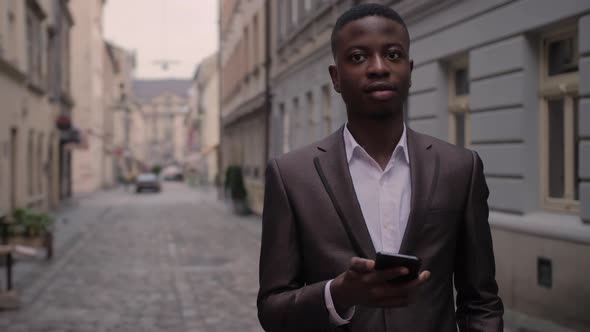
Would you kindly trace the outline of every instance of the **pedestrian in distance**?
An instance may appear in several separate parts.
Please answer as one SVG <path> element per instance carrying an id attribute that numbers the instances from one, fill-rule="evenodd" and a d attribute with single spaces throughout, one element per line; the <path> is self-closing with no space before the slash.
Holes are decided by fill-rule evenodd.
<path id="1" fill-rule="evenodd" d="M 478 154 L 412 130 L 404 123 L 403 108 L 411 83 L 410 35 L 402 18 L 391 8 L 377 4 L 360 4 L 343 13 L 333 27 L 331 45 L 334 64 L 328 67 L 334 90 L 340 94 L 346 106 L 347 123 L 327 138 L 269 161 L 266 172 L 260 264 L 260 287 L 257 300 L 258 316 L 262 326 L 267 332 L 290 331 L 372 331 L 503 331 L 503 304 L 498 294 L 487 201 L 489 193 Z M 421 271 L 413 276 L 410 265 L 377 267 L 379 252 L 418 257 Z"/>

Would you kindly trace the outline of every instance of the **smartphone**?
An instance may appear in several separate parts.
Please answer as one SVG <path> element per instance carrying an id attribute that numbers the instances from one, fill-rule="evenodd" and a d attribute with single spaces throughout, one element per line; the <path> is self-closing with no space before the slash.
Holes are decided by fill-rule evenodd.
<path id="1" fill-rule="evenodd" d="M 378 252 L 376 257 L 375 264 L 375 270 L 381 270 L 390 268 L 401 267 L 406 267 L 410 272 L 406 275 L 400 276 L 395 278 L 389 281 L 396 283 L 404 283 L 413 280 L 417 278 L 420 270 L 421 264 L 421 260 L 417 257 L 408 255 L 398 254 L 383 252 Z"/>

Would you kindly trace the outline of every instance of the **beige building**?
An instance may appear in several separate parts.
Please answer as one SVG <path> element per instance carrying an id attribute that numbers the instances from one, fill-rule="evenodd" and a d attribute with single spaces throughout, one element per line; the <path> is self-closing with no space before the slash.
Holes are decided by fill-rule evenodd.
<path id="1" fill-rule="evenodd" d="M 58 204 L 60 197 L 68 196 L 67 148 L 60 144 L 60 132 L 56 127 L 56 115 L 67 116 L 72 103 L 68 92 L 69 88 L 67 80 L 60 80 L 60 77 L 68 73 L 69 61 L 67 56 L 68 42 L 68 32 L 73 23 L 68 8 L 68 1 L 62 0 L 23 1 L 8 0 L 0 2 L 0 98 L 2 105 L 0 112 L 0 210 L 9 211 L 16 207 L 28 207 L 45 210 Z"/>
<path id="2" fill-rule="evenodd" d="M 130 165 L 134 164 L 131 158 L 125 158 L 127 148 L 131 143 L 127 144 L 127 134 L 132 135 L 132 114 L 133 106 L 132 83 L 135 66 L 135 54 L 109 42 L 105 42 L 104 71 L 104 94 L 105 98 L 104 115 L 104 134 L 103 138 L 104 152 L 102 172 L 103 186 L 111 186 L 131 172 Z"/>
<path id="3" fill-rule="evenodd" d="M 103 187 L 103 167 L 104 143 L 102 139 L 104 132 L 104 87 L 103 82 L 104 48 L 102 20 L 104 0 L 97 0 L 81 1 L 72 1 L 70 7 L 76 22 L 71 35 L 71 53 L 72 67 L 71 80 L 73 97 L 76 102 L 73 112 L 73 120 L 77 125 L 83 137 L 83 144 L 74 150 L 72 163 L 73 175 L 73 192 L 78 193 L 86 193 L 95 191 Z"/>
<path id="4" fill-rule="evenodd" d="M 146 167 L 150 168 L 156 165 L 162 166 L 182 163 L 185 153 L 186 133 L 185 135 L 184 119 L 188 111 L 190 80 L 135 80 L 133 84 L 134 104 L 131 128 L 131 148 L 134 158 L 143 162 Z"/>
<path id="5" fill-rule="evenodd" d="M 237 165 L 242 166 L 250 209 L 259 215 L 262 211 L 264 183 L 264 172 L 267 159 L 268 117 L 270 109 L 270 100 L 268 92 L 268 74 L 266 56 L 267 45 L 265 36 L 266 26 L 266 1 L 262 0 L 243 1 L 229 0 L 220 0 L 220 53 L 221 143 L 221 173 L 225 172 L 228 166 Z"/>
<path id="6" fill-rule="evenodd" d="M 219 170 L 218 158 L 219 150 L 219 83 L 218 54 L 216 53 L 204 59 L 198 67 L 193 78 L 190 95 L 190 108 L 185 120 L 185 126 L 187 127 L 186 150 L 187 158 L 185 158 L 185 165 L 190 169 L 196 172 L 201 182 L 207 184 L 214 184 Z"/>

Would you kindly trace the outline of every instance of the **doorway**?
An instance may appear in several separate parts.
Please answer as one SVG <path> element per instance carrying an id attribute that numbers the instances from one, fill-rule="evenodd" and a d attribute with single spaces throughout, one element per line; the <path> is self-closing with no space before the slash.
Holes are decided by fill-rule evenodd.
<path id="1" fill-rule="evenodd" d="M 14 210 L 17 206 L 17 194 L 18 184 L 17 168 L 18 162 L 17 163 L 18 154 L 18 130 L 15 128 L 11 128 L 10 149 L 10 211 Z"/>

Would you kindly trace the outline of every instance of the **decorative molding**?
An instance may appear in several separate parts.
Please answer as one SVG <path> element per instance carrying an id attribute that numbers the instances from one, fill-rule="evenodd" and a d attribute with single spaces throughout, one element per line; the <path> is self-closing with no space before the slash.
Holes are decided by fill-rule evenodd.
<path id="1" fill-rule="evenodd" d="M 227 111 L 222 114 L 222 118 L 223 126 L 228 126 L 233 124 L 237 122 L 241 119 L 251 114 L 257 113 L 257 111 L 264 111 L 265 94 L 264 91 L 256 96 L 243 103 L 241 103 L 239 107 L 232 110 L 228 112 Z"/>
<path id="2" fill-rule="evenodd" d="M 405 0 L 403 1 L 399 1 L 393 4 L 392 8 L 396 10 L 404 20 L 406 24 L 413 23 L 442 10 L 442 9 L 464 0 Z"/>
<path id="3" fill-rule="evenodd" d="M 26 80 L 27 76 L 23 71 L 19 69 L 17 65 L 11 61 L 8 61 L 2 57 L 0 57 L 0 72 L 6 73 L 8 76 L 18 83 L 24 83 Z"/>
<path id="4" fill-rule="evenodd" d="M 44 88 L 39 84 L 30 81 L 26 83 L 29 90 L 41 96 L 45 94 L 46 92 Z"/>
<path id="5" fill-rule="evenodd" d="M 27 0 L 27 5 L 40 20 L 44 20 L 47 16 L 40 5 L 39 5 L 37 0 Z"/>

